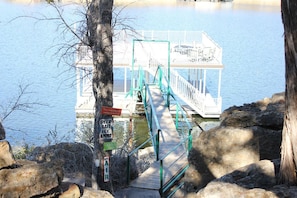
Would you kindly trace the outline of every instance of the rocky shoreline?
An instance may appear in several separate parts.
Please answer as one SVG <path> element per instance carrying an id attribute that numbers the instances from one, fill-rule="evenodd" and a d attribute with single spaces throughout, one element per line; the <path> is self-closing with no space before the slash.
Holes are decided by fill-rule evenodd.
<path id="1" fill-rule="evenodd" d="M 297 197 L 297 186 L 290 187 L 277 184 L 280 159 L 280 149 L 285 101 L 283 92 L 253 103 L 230 107 L 223 112 L 220 118 L 220 125 L 207 131 L 203 131 L 193 141 L 193 147 L 189 154 L 190 167 L 182 180 L 184 186 L 176 192 L 175 197 L 199 197 L 203 198 L 212 195 L 212 197 L 262 197 L 289 198 Z M 147 195 L 153 197 L 158 197 L 158 193 L 125 188 L 125 171 L 116 171 L 112 177 L 116 193 L 113 195 L 104 191 L 96 191 L 90 188 L 91 184 L 91 172 L 90 161 L 92 161 L 92 150 L 84 144 L 76 143 L 62 143 L 46 147 L 37 147 L 27 156 L 27 160 L 15 160 L 9 144 L 5 139 L 4 128 L 0 126 L 0 173 L 0 197 L 29 197 L 33 196 L 44 197 L 91 197 L 115 197 Z M 149 148 L 141 151 L 135 159 L 135 165 L 132 169 L 132 178 L 142 173 L 150 164 L 154 158 L 154 152 Z M 115 170 L 119 170 L 127 164 L 124 156 L 114 158 Z"/>
<path id="2" fill-rule="evenodd" d="M 197 139 L 193 140 L 193 147 L 189 155 L 189 159 L 190 167 L 183 179 L 185 183 L 184 188 L 179 192 L 185 197 L 190 197 L 194 195 L 197 197 L 206 197 L 210 194 L 214 197 L 239 197 L 292 197 L 296 197 L 297 192 L 295 187 L 285 187 L 277 184 L 280 159 L 280 151 L 285 105 L 284 93 L 278 93 L 269 98 L 265 98 L 257 102 L 240 106 L 234 106 L 227 109 L 223 112 L 220 118 L 220 125 L 208 131 L 202 132 Z"/>

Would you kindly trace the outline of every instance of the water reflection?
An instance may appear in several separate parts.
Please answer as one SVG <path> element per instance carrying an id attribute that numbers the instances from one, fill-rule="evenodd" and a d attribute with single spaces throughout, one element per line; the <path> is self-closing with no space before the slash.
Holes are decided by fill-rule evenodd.
<path id="1" fill-rule="evenodd" d="M 117 142 L 117 148 L 128 152 L 137 147 L 147 140 L 150 137 L 149 132 L 147 121 L 145 116 L 134 116 L 129 118 L 114 118 L 113 131 L 113 142 Z M 92 146 L 93 136 L 93 119 L 85 119 L 81 121 L 75 138 L 77 142 L 82 142 Z M 142 147 L 150 146 L 150 142 Z"/>
<path id="2" fill-rule="evenodd" d="M 127 118 L 115 118 L 114 121 L 114 139 L 113 141 L 117 142 L 118 148 L 124 149 L 126 150 L 130 150 L 137 147 L 147 140 L 150 137 L 149 132 L 147 121 L 145 116 L 133 116 L 135 117 Z M 147 144 L 143 146 L 146 147 L 151 145 Z"/>

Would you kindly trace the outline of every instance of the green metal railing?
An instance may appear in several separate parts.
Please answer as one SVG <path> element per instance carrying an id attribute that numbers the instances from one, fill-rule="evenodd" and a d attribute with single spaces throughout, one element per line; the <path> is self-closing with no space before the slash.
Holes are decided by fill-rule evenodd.
<path id="1" fill-rule="evenodd" d="M 182 145 L 186 146 L 186 151 L 180 155 L 188 155 L 188 151 L 192 148 L 192 136 L 191 132 L 192 128 L 190 123 L 187 118 L 187 117 L 180 104 L 176 100 L 170 88 L 170 96 L 174 103 L 171 103 L 171 109 L 174 104 L 176 110 L 175 119 L 175 126 L 177 130 L 180 134 L 182 141 L 161 158 L 160 157 L 159 147 L 161 143 L 160 140 L 160 133 L 163 131 L 160 127 L 159 120 L 157 119 L 155 107 L 154 108 L 150 89 L 151 86 L 158 86 L 162 90 L 164 90 L 164 79 L 162 69 L 161 67 L 158 67 L 155 78 L 154 79 L 154 83 L 149 83 L 151 84 L 145 82 L 144 73 L 143 69 L 139 67 L 139 73 L 138 90 L 141 90 L 141 94 L 143 99 L 147 121 L 148 122 L 150 137 L 142 144 L 129 153 L 128 157 L 127 172 L 127 183 L 131 182 L 130 181 L 130 164 L 131 156 L 133 155 L 141 148 L 147 143 L 151 141 L 154 148 L 155 153 L 156 157 L 156 161 L 160 161 L 160 187 L 159 191 L 162 197 L 167 192 L 176 181 L 180 179 L 188 167 L 188 165 L 186 165 L 180 169 L 176 175 L 168 181 L 164 180 L 165 171 L 164 162 L 169 155 L 173 153 L 176 149 L 180 149 Z M 181 127 L 180 124 L 181 121 L 186 123 L 186 127 Z M 173 195 L 177 189 L 170 193 Z M 164 94 L 165 98 L 168 94 Z M 141 89 L 141 85 L 143 88 Z"/>
<path id="2" fill-rule="evenodd" d="M 179 144 L 174 147 L 166 154 L 160 159 L 160 187 L 159 191 L 162 197 L 165 195 L 166 191 L 167 191 L 174 185 L 176 181 L 180 179 L 187 169 L 188 169 L 189 165 L 187 164 L 179 170 L 177 174 L 168 181 L 164 181 L 164 162 L 168 156 L 178 149 L 183 145 L 187 145 L 186 152 L 181 154 L 180 159 L 184 154 L 188 157 L 188 153 L 192 147 L 192 137 L 191 130 L 192 132 L 192 127 L 183 109 L 177 100 L 169 85 L 168 80 L 164 74 L 163 67 L 158 65 L 157 70 L 154 78 L 154 82 L 159 85 L 160 90 L 164 90 L 163 87 L 165 84 L 165 87 L 169 86 L 169 95 L 170 99 L 166 98 L 166 101 L 170 101 L 171 98 L 172 99 L 171 106 L 168 106 L 168 108 L 171 108 L 176 110 L 175 117 L 175 125 L 176 129 L 180 134 L 181 138 L 183 139 Z M 180 185 L 179 185 L 170 193 L 166 195 L 166 197 L 170 197 L 182 186 Z M 186 131 L 184 126 L 181 128 L 179 122 L 184 121 L 186 125 Z M 164 96 L 168 98 L 168 94 L 165 93 Z M 171 166 L 173 165 L 175 164 L 171 164 Z M 167 90 L 163 91 L 166 92 Z"/>
<path id="3" fill-rule="evenodd" d="M 130 165 L 131 157 L 141 148 L 147 143 L 151 141 L 154 148 L 155 153 L 156 157 L 156 161 L 160 161 L 160 187 L 159 191 L 162 197 L 163 197 L 176 181 L 179 180 L 189 166 L 187 164 L 176 172 L 173 177 L 166 181 L 164 175 L 166 175 L 164 163 L 167 157 L 182 146 L 185 148 L 185 152 L 181 153 L 179 160 L 184 154 L 187 158 L 188 153 L 192 146 L 192 127 L 186 116 L 184 111 L 176 99 L 170 87 L 170 67 L 170 57 L 168 57 L 168 66 L 165 68 L 160 65 L 156 68 L 156 72 L 154 77 L 153 82 L 148 82 L 150 81 L 145 74 L 144 69 L 139 66 L 138 71 L 137 82 L 137 86 L 131 83 L 131 90 L 130 94 L 134 94 L 138 90 L 141 94 L 142 100 L 144 104 L 145 111 L 146 117 L 148 124 L 150 136 L 147 140 L 128 154 L 127 171 L 127 182 L 129 185 L 130 179 Z M 163 95 L 166 102 L 166 107 L 171 108 L 175 105 L 176 112 L 175 117 L 175 127 L 181 138 L 180 143 L 173 147 L 170 151 L 160 158 L 160 135 L 162 132 L 159 121 L 156 114 L 156 110 L 153 104 L 151 93 L 151 88 L 152 86 L 156 87 L 157 86 L 161 91 Z M 132 74 L 133 78 L 136 76 L 134 72 L 134 42 L 144 41 L 142 40 L 133 40 Z M 145 42 L 168 42 L 168 50 L 170 50 L 170 43 L 167 41 L 149 41 L 145 40 Z M 180 122 L 184 122 L 186 127 L 180 125 Z M 169 194 L 171 197 L 177 189 Z M 168 71 L 164 73 L 163 69 L 167 69 Z M 169 165 L 173 166 L 174 164 Z M 171 100 L 173 101 L 171 104 Z"/>

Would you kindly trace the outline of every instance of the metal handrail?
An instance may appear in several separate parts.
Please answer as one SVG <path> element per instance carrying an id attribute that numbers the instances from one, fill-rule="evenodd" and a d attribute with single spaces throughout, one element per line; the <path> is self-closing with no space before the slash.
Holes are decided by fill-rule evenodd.
<path id="1" fill-rule="evenodd" d="M 188 153 L 192 147 L 192 134 L 191 136 L 192 127 L 190 123 L 187 118 L 186 114 L 181 106 L 178 102 L 173 92 L 170 87 L 170 95 L 173 99 L 177 108 L 176 109 L 176 119 L 175 124 L 177 131 L 179 127 L 178 123 L 180 112 L 182 118 L 185 119 L 187 127 L 188 127 L 188 133 L 186 139 L 183 133 L 182 134 L 184 138 L 179 144 L 174 147 L 163 156 L 160 160 L 160 191 L 161 195 L 177 180 L 178 180 L 181 175 L 176 175 L 175 177 L 171 178 L 171 182 L 168 183 L 164 182 L 164 169 L 163 162 L 170 154 L 187 141 L 188 141 L 187 153 L 188 155 Z M 158 85 L 162 91 L 162 86 L 165 82 L 168 86 L 168 80 L 164 74 L 163 76 L 163 71 L 161 66 L 159 65 L 158 65 L 154 78 L 154 83 L 158 84 Z M 188 168 L 188 165 L 181 170 L 181 172 L 186 171 L 184 170 Z M 181 154 L 182 155 L 185 153 Z"/>
<path id="2" fill-rule="evenodd" d="M 140 145 L 137 147 L 132 151 L 128 154 L 127 159 L 127 184 L 131 183 L 130 182 L 130 157 L 134 154 L 141 148 L 155 137 L 157 134 L 154 136 L 152 136 L 145 141 Z"/>
<path id="3" fill-rule="evenodd" d="M 156 160 L 160 162 L 160 192 L 162 196 L 165 191 L 176 181 L 182 176 L 179 172 L 168 181 L 164 181 L 164 174 L 163 176 L 164 169 L 163 162 L 165 158 L 187 141 L 188 141 L 188 146 L 185 153 L 183 152 L 179 157 L 183 156 L 186 153 L 188 155 L 190 149 L 192 145 L 192 137 L 191 132 L 192 128 L 183 110 L 176 99 L 170 87 L 170 68 L 168 64 L 167 71 L 163 71 L 160 65 L 158 65 L 153 83 L 146 82 L 143 70 L 140 66 L 138 74 L 138 91 L 140 91 L 144 104 L 146 117 L 148 122 L 149 129 L 151 137 L 146 142 L 151 140 L 156 154 Z M 178 131 L 179 125 L 179 116 L 181 115 L 184 120 L 186 120 L 187 125 L 188 129 L 188 133 L 185 138 L 184 132 L 182 131 L 183 140 L 177 145 L 172 148 L 163 156 L 161 160 L 159 155 L 160 135 L 162 132 L 158 118 L 157 118 L 155 106 L 153 104 L 150 86 L 158 86 L 162 93 L 166 92 L 166 106 L 170 109 L 170 100 L 171 96 L 175 101 L 176 107 L 176 118 L 175 127 Z M 130 156 L 136 152 L 142 147 L 136 147 L 128 156 L 128 165 L 130 169 Z M 128 175 L 127 182 L 129 182 L 130 178 L 130 170 L 126 170 Z M 132 57 L 132 68 L 134 68 L 134 61 L 134 57 Z M 163 91 L 163 87 L 167 87 L 167 89 Z M 170 42 L 168 45 L 170 49 Z M 133 77 L 134 75 L 134 69 L 133 70 Z M 185 167 L 181 170 L 184 171 Z M 134 44 L 135 39 L 132 43 Z M 165 42 L 164 40 L 160 42 Z"/>
<path id="4" fill-rule="evenodd" d="M 164 168 L 163 163 L 166 158 L 167 157 L 179 147 L 184 144 L 185 144 L 186 141 L 190 139 L 191 136 L 189 136 L 181 142 L 170 150 L 169 152 L 160 159 L 160 191 L 161 195 L 169 189 L 172 185 L 173 184 L 179 179 L 180 175 L 178 174 L 174 177 L 171 178 L 168 182 L 164 182 Z M 182 172 L 189 167 L 188 166 L 185 166 L 179 171 Z M 181 157 L 184 153 L 183 153 L 179 156 Z M 172 166 L 174 163 L 170 165 Z M 190 131 L 189 133 L 191 133 Z"/>

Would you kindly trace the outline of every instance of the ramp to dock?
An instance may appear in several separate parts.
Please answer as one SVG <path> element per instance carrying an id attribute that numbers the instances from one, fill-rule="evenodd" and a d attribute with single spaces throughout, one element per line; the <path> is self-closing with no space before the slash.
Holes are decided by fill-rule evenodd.
<path id="1" fill-rule="evenodd" d="M 157 86 L 150 87 L 152 102 L 153 100 L 153 105 L 156 111 L 156 115 L 161 129 L 159 149 L 159 155 L 162 162 L 162 169 L 160 161 L 156 161 L 143 173 L 137 178 L 130 183 L 130 187 L 140 188 L 145 189 L 160 190 L 161 186 L 167 183 L 183 168 L 187 165 L 187 151 L 183 144 L 180 144 L 181 140 L 170 112 L 168 108 L 165 103 L 161 90 Z M 160 172 L 160 167 L 162 170 L 162 175 Z"/>

